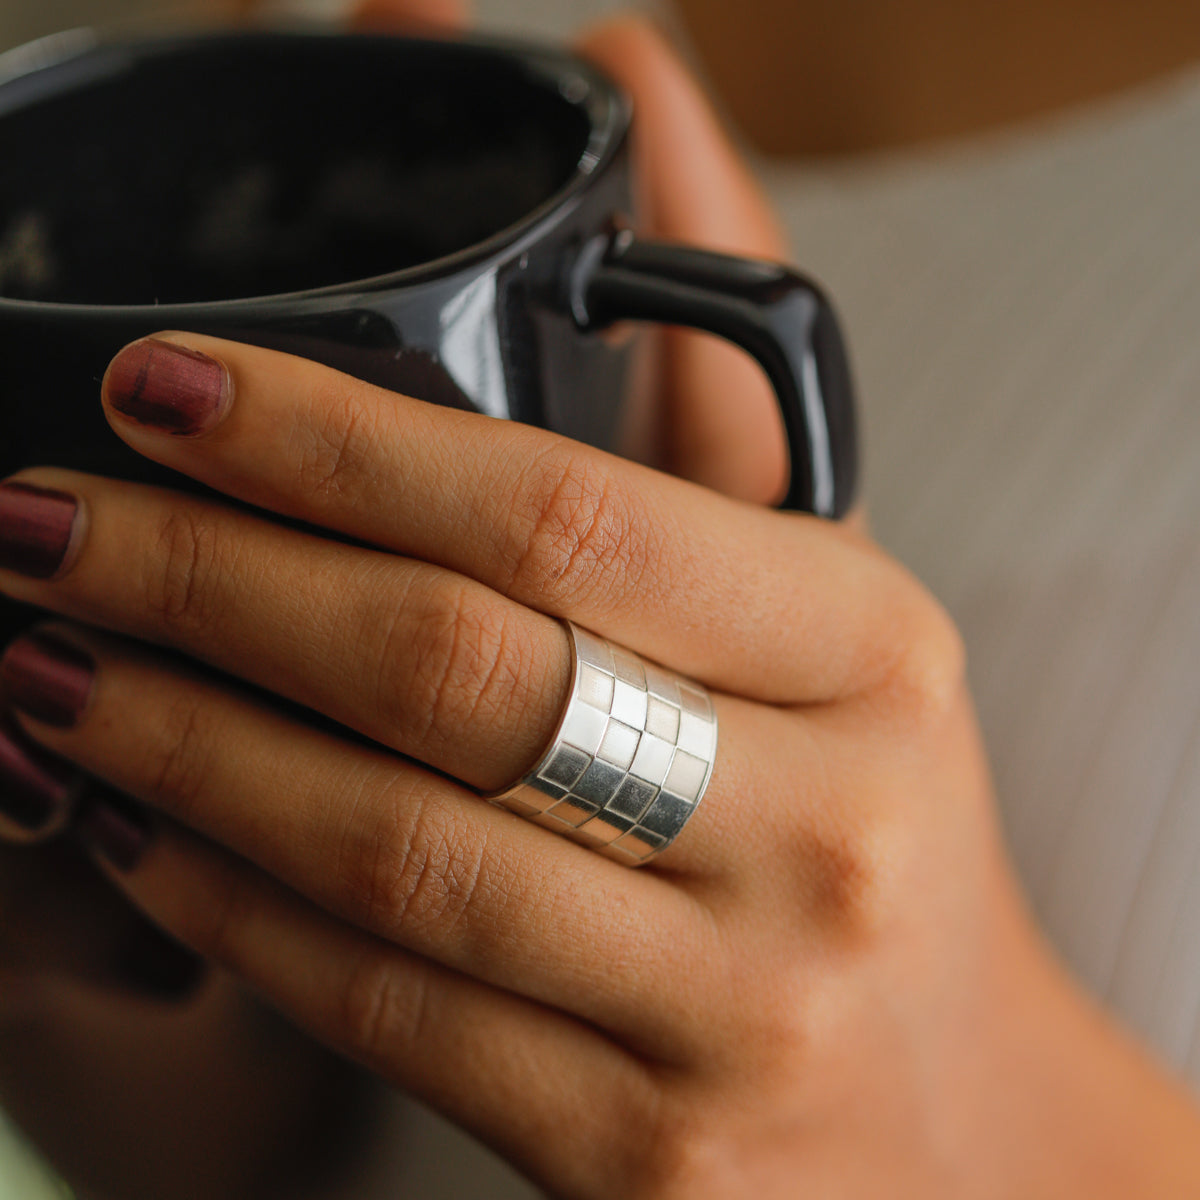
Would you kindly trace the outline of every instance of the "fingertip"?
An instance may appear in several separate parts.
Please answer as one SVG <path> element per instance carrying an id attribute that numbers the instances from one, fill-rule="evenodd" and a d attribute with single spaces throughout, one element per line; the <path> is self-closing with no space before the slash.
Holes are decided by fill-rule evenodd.
<path id="1" fill-rule="evenodd" d="M 121 876 L 128 875 L 137 868 L 151 845 L 154 828 L 145 809 L 128 798 L 108 788 L 98 788 L 82 803 L 74 825 L 74 834 L 83 848 L 103 866 Z"/>
<path id="2" fill-rule="evenodd" d="M 21 472 L 0 483 L 0 569 L 43 582 L 56 582 L 68 574 L 76 563 L 85 544 L 91 511 L 83 495 L 60 486 L 69 473 L 41 467 Z"/>
<path id="3" fill-rule="evenodd" d="M 187 334 L 165 333 L 142 338 L 124 347 L 111 361 L 101 382 L 101 399 L 113 429 L 122 434 L 131 424 L 145 431 L 182 438 L 196 438 L 211 432 L 224 421 L 232 406 L 234 390 L 231 372 L 223 361 L 193 346 Z"/>
<path id="4" fill-rule="evenodd" d="M 0 658 L 0 697 L 21 714 L 50 727 L 64 730 L 74 728 L 82 721 L 92 699 L 96 674 L 96 660 L 79 642 L 62 631 L 71 627 L 41 625 L 23 633 L 8 646 Z"/>
<path id="5" fill-rule="evenodd" d="M 576 44 L 580 50 L 590 50 L 594 48 L 601 52 L 617 49 L 626 50 L 640 46 L 650 52 L 676 57 L 667 37 L 653 19 L 642 13 L 626 9 L 609 14 L 588 25 L 577 37 Z"/>
<path id="6" fill-rule="evenodd" d="M 48 841 L 64 830 L 72 818 L 86 784 L 83 775 L 70 764 L 51 754 L 31 738 L 13 715 L 0 710 L 0 842 L 25 846 Z"/>

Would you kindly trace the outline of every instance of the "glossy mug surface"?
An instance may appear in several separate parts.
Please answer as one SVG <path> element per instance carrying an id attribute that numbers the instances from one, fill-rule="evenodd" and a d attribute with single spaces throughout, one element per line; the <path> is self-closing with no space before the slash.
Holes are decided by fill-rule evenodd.
<path id="1" fill-rule="evenodd" d="M 131 340 L 165 328 L 209 333 L 300 354 L 407 395 L 547 427 L 601 447 L 641 458 L 628 343 L 598 336 L 616 321 L 653 321 L 701 327 L 738 343 L 760 360 L 778 395 L 792 458 L 787 505 L 837 518 L 854 498 L 856 467 L 853 397 L 843 344 L 831 309 L 815 285 L 787 268 L 639 240 L 631 204 L 629 102 L 596 68 L 559 51 L 499 41 L 241 32 L 104 43 L 82 33 L 48 40 L 0 57 L 0 477 L 23 466 L 53 464 L 129 478 L 164 481 L 167 474 L 134 454 L 107 429 L 98 400 L 98 382 L 115 351 Z M 0 637 L 8 638 L 26 618 L 12 606 L 0 607 Z"/>

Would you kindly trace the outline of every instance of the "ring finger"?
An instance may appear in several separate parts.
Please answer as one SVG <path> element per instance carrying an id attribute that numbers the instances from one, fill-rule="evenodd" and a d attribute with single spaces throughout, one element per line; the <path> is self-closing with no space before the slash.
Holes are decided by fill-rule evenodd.
<path id="1" fill-rule="evenodd" d="M 448 781 L 380 750 L 307 727 L 233 688 L 165 663 L 152 652 L 84 630 L 40 630 L 13 643 L 0 669 L 27 728 L 45 745 L 94 775 L 220 842 L 346 922 L 485 982 L 567 1011 L 609 1030 L 664 1050 L 669 1027 L 646 1015 L 680 1008 L 666 998 L 686 994 L 673 963 L 707 950 L 695 900 L 655 874 L 630 872 L 477 799 Z M 654 965 L 654 969 L 612 973 L 612 962 Z M 135 860 L 145 840 L 133 829 L 127 858 Z"/>

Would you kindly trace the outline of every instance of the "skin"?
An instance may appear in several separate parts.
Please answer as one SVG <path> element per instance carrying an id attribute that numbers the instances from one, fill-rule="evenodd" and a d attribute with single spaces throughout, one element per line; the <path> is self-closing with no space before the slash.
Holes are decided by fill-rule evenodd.
<path id="1" fill-rule="evenodd" d="M 114 430 L 142 454 L 264 511 L 262 517 L 159 490 L 42 468 L 20 478 L 77 495 L 87 516 L 68 563 L 49 582 L 0 571 L 1 590 L 59 615 L 52 629 L 92 655 L 98 669 L 86 709 L 68 730 L 20 717 L 40 744 L 149 806 L 154 840 L 132 871 L 101 868 L 136 908 L 239 978 L 309 1033 L 450 1115 L 556 1196 L 585 1198 L 1193 1196 L 1200 1191 L 1200 1120 L 1188 1097 L 1086 1001 L 1049 955 L 1025 912 L 1003 852 L 956 631 L 936 602 L 853 523 L 838 526 L 762 507 L 782 483 L 783 461 L 769 396 L 740 355 L 688 336 L 670 341 L 664 370 L 667 475 L 519 426 L 430 407 L 283 355 L 177 332 L 163 336 L 224 363 L 234 390 L 219 419 L 188 438 L 161 435 L 105 407 Z M 632 872 L 481 802 L 477 793 L 518 777 L 548 740 L 567 691 L 566 617 L 709 686 L 722 724 L 718 763 L 705 800 L 679 840 L 651 867 Z M 778 230 L 702 99 L 654 32 L 624 20 L 594 33 L 584 45 L 638 97 L 653 227 L 672 237 L 777 255 Z M 298 725 L 272 694 L 322 712 L 370 740 L 352 741 Z M 163 646 L 224 673 L 219 677 L 162 657 Z M 269 514 L 303 519 L 313 533 L 280 529 Z"/>

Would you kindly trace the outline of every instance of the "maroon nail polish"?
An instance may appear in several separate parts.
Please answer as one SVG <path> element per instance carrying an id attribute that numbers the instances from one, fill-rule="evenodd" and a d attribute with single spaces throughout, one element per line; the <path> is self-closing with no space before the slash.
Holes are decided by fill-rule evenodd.
<path id="1" fill-rule="evenodd" d="M 0 661 L 0 695 L 10 704 L 38 720 L 60 728 L 70 728 L 78 722 L 89 699 L 95 675 L 95 663 L 85 651 L 48 632 L 39 631 L 22 635 L 8 647 Z"/>
<path id="2" fill-rule="evenodd" d="M 55 758 L 31 741 L 9 716 L 0 714 L 0 837 L 21 841 L 38 840 L 48 837 L 63 827 L 69 819 L 82 789 L 82 776 L 68 765 Z"/>
<path id="3" fill-rule="evenodd" d="M 151 838 L 150 824 L 144 813 L 133 801 L 107 788 L 90 795 L 81 806 L 75 826 L 75 833 L 86 849 L 102 858 L 122 873 L 128 873 L 137 866 L 149 845 Z"/>
<path id="4" fill-rule="evenodd" d="M 78 501 L 69 494 L 18 482 L 0 484 L 0 567 L 38 578 L 50 578 L 61 568 L 69 551 L 79 508 Z"/>
<path id="5" fill-rule="evenodd" d="M 214 358 L 182 346 L 148 337 L 123 349 L 110 364 L 103 383 L 103 394 L 112 409 L 142 425 L 178 436 L 195 436 L 214 426 L 223 416 L 231 397 L 231 382 L 226 367 Z"/>

